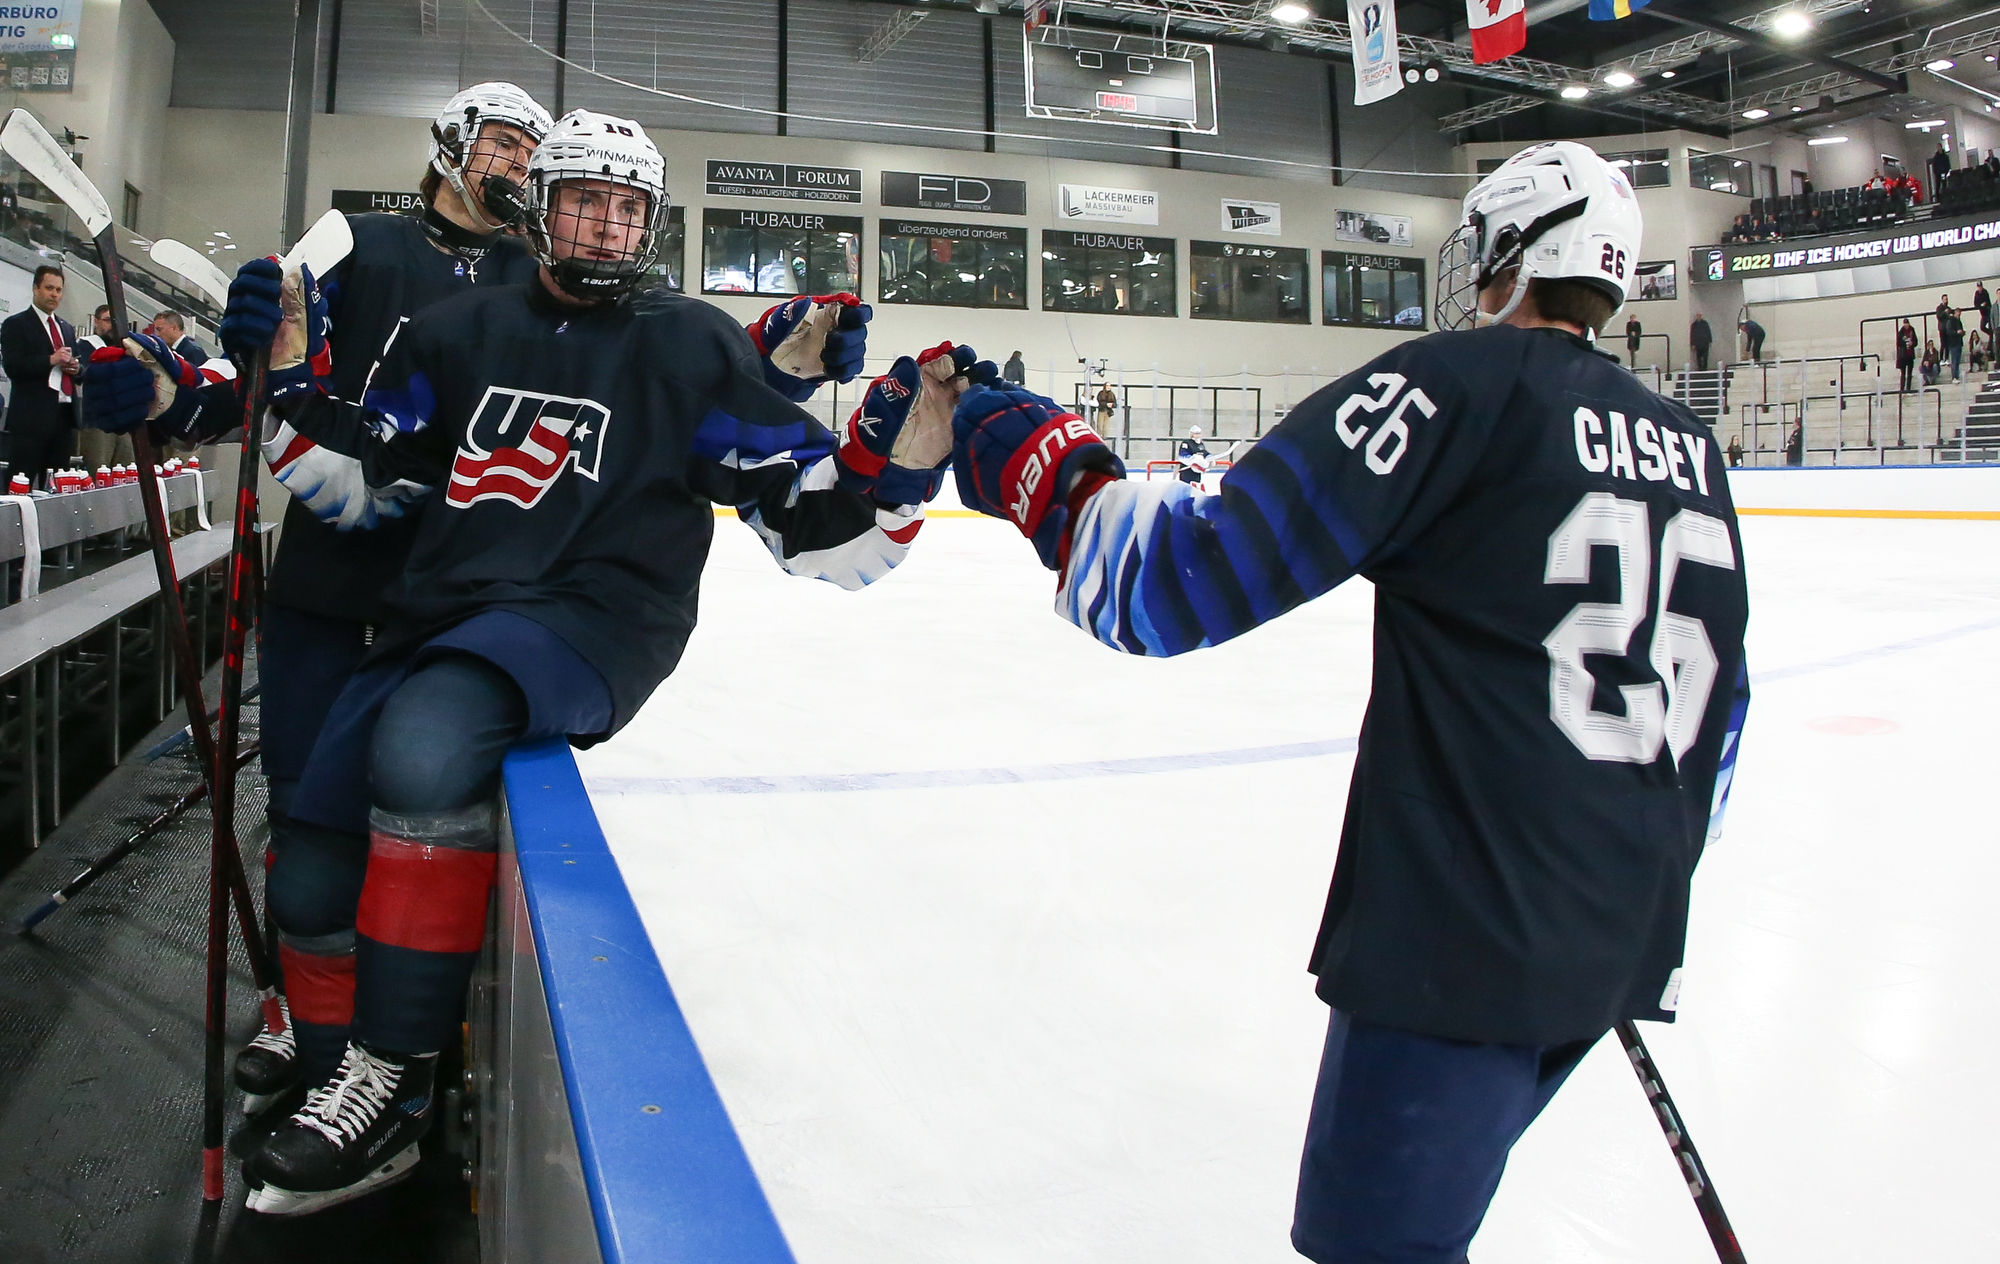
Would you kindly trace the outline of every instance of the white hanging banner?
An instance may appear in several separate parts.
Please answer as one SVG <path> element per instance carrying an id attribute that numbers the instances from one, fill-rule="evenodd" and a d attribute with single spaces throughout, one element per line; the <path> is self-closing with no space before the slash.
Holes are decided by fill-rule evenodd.
<path id="1" fill-rule="evenodd" d="M 1393 0 L 1347 0 L 1352 44 L 1352 58 L 1355 74 L 1355 104 L 1363 105 L 1386 99 L 1401 90 L 1404 84 L 1401 72 L 1394 5 Z"/>

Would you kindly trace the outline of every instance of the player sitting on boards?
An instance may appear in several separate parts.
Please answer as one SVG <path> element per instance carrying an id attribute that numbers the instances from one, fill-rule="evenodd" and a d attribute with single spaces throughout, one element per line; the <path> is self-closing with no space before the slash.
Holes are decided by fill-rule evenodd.
<path id="1" fill-rule="evenodd" d="M 540 268 L 530 284 L 467 292 L 419 312 L 392 339 L 360 404 L 312 391 L 266 428 L 266 453 L 281 483 L 360 529 L 420 499 L 414 544 L 371 652 L 333 707 L 293 799 L 292 814 L 346 847 L 316 855 L 347 878 L 328 882 L 282 861 L 270 879 L 273 902 L 356 928 L 353 1034 L 339 1065 L 245 1162 L 251 1209 L 281 1215 L 317 1211 L 394 1182 L 412 1171 L 431 1118 L 435 1057 L 456 1036 L 459 1009 L 483 934 L 496 851 L 495 802 L 503 754 L 516 741 L 567 735 L 585 746 L 615 734 L 675 667 L 691 632 L 717 504 L 733 507 L 787 571 L 857 589 L 887 574 L 906 554 L 949 462 L 951 412 L 973 355 L 949 343 L 895 363 L 836 438 L 767 381 L 765 362 L 746 330 L 700 299 L 635 288 L 652 262 L 668 217 L 662 158 L 637 123 L 580 110 L 558 121 L 528 166 L 529 234 Z M 304 321 L 321 305 L 313 277 L 299 277 Z"/>
<path id="2" fill-rule="evenodd" d="M 957 407 L 955 463 L 962 501 L 1017 525 L 1059 577 L 1057 611 L 1109 646 L 1136 654 L 1173 655 L 1233 638 L 1361 574 L 1375 586 L 1374 671 L 1327 910 L 1310 963 L 1332 1012 L 1305 1148 L 1293 1227 L 1293 1245 L 1311 1260 L 1460 1264 L 1497 1185 L 1510 1148 L 1595 1040 L 1622 1019 L 1670 1019 L 1677 1000 L 1692 870 L 1721 815 L 1747 695 L 1742 651 L 1747 605 L 1741 547 L 1721 453 L 1708 427 L 1683 406 L 1652 393 L 1591 343 L 1627 298 L 1641 237 L 1641 215 L 1627 178 L 1580 143 L 1561 142 L 1524 149 L 1475 187 L 1440 266 L 1440 333 L 1405 343 L 1304 401 L 1204 495 L 1185 483 L 1133 481 L 1086 422 L 1047 399 L 1003 383 L 971 387 Z"/>
<path id="3" fill-rule="evenodd" d="M 473 289 L 534 282 L 540 266 L 523 235 L 528 161 L 554 122 L 535 100 L 514 84 L 490 81 L 464 89 L 445 103 L 432 126 L 429 160 L 420 183 L 421 214 L 349 214 L 353 251 L 319 283 L 326 301 L 326 328 L 307 330 L 297 321 L 274 354 L 271 392 L 279 400 L 318 389 L 341 400 L 360 400 L 383 347 L 403 321 L 436 303 Z M 329 711 L 389 615 L 383 594 L 405 568 L 418 520 L 387 500 L 368 531 L 341 516 L 369 512 L 371 501 L 344 497 L 337 477 L 291 500 L 261 608 L 258 641 L 263 770 L 268 784 L 273 867 L 302 866 L 280 892 L 359 882 L 341 861 L 347 841 L 290 816 L 290 800 Z M 295 909 L 282 896 L 273 907 L 291 1021 L 281 1033 L 260 1032 L 236 1057 L 234 1075 L 250 1113 L 270 1105 L 296 1108 L 300 1081 L 325 1079 L 344 1056 L 353 1006 L 354 937 L 351 917 L 321 920 L 329 902 L 314 899 Z M 850 294 L 795 297 L 772 307 L 748 327 L 768 385 L 800 402 L 828 381 L 849 381 L 862 370 L 869 308 Z M 300 302 L 296 275 L 288 291 L 276 259 L 246 262 L 233 282 L 220 334 L 227 351 L 245 362 L 272 346 L 287 304 Z M 86 369 L 89 424 L 108 431 L 132 429 L 154 408 L 154 380 L 113 356 Z M 233 396 L 210 391 L 153 424 L 175 438 L 211 438 L 239 424 L 243 407 Z M 306 488 L 314 462 L 310 458 L 292 475 L 292 487 Z M 177 358 L 154 355 L 169 375 L 187 376 Z M 330 902 L 335 911 L 352 905 L 351 896 Z"/>

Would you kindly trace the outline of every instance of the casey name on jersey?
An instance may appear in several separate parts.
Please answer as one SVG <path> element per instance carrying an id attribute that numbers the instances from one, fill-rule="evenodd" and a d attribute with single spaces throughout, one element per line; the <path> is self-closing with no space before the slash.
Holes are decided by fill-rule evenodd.
<path id="1" fill-rule="evenodd" d="M 1640 416 L 1629 421 L 1624 413 L 1608 409 L 1602 416 L 1590 407 L 1578 406 L 1573 415 L 1576 453 L 1582 468 L 1593 473 L 1606 473 L 1637 481 L 1671 481 L 1675 487 L 1710 495 L 1706 459 L 1711 443 L 1700 435 L 1656 423 Z"/>
<path id="2" fill-rule="evenodd" d="M 594 400 L 489 386 L 465 431 L 451 468 L 446 504 L 462 509 L 486 500 L 498 500 L 533 509 L 566 468 L 574 468 L 584 477 L 597 482 L 604 438 L 610 419 L 610 409 Z"/>

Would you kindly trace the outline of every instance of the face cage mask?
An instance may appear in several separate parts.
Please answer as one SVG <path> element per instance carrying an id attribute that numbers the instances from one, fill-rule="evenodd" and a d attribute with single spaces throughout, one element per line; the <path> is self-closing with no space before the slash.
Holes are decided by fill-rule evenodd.
<path id="1" fill-rule="evenodd" d="M 530 209 L 525 189 L 508 176 L 493 174 L 490 167 L 500 160 L 488 155 L 472 171 L 466 168 L 467 155 L 472 153 L 487 122 L 468 109 L 465 124 L 440 129 L 434 124 L 432 130 L 441 152 L 434 165 L 461 200 L 476 232 L 487 236 L 522 224 Z"/>
<path id="2" fill-rule="evenodd" d="M 562 180 L 547 184 L 535 179 L 529 233 L 537 259 L 546 267 L 559 288 L 570 297 L 590 301 L 613 301 L 634 290 L 656 260 L 670 201 L 663 191 L 641 191 L 651 203 L 636 253 L 624 259 L 592 260 L 574 256 L 558 259 L 553 248 L 559 243 L 573 249 L 582 243 L 554 236 L 549 226 L 557 214 L 554 195 Z M 577 216 L 580 225 L 591 221 Z M 603 178 L 571 176 L 567 178 Z"/>

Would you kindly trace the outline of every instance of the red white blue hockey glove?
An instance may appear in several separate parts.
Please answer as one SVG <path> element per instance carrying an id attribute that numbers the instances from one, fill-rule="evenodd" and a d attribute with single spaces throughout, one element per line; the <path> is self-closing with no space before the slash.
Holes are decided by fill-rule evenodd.
<path id="1" fill-rule="evenodd" d="M 952 414 L 967 380 L 997 379 L 997 371 L 990 362 L 978 362 L 973 349 L 944 342 L 913 357 L 900 357 L 888 373 L 874 380 L 854 414 L 841 430 L 835 457 L 840 486 L 887 504 L 916 504 L 932 500 L 941 488 L 952 453 Z"/>
<path id="2" fill-rule="evenodd" d="M 283 277 L 279 299 L 283 317 L 270 344 L 270 363 L 266 381 L 267 399 L 273 403 L 297 398 L 319 389 L 319 382 L 332 373 L 331 352 L 327 337 L 330 327 L 327 298 L 310 269 L 302 265 L 296 273 Z"/>
<path id="3" fill-rule="evenodd" d="M 281 305 L 282 272 L 276 258 L 254 258 L 243 264 L 230 284 L 223 318 L 218 327 L 218 336 L 225 355 L 243 364 L 271 343 L 283 316 Z"/>
<path id="4" fill-rule="evenodd" d="M 773 307 L 748 326 L 748 332 L 764 358 L 764 372 L 767 383 L 793 401 L 804 401 L 825 381 L 849 382 L 861 373 L 865 358 L 867 325 L 873 309 L 851 293 L 798 297 Z"/>
<path id="5" fill-rule="evenodd" d="M 122 345 L 96 349 L 80 375 L 82 420 L 87 427 L 119 434 L 132 433 L 151 420 L 157 433 L 180 434 L 200 407 L 200 388 L 206 384 L 198 368 L 174 352 L 162 338 L 148 334 L 129 334 Z"/>
<path id="6" fill-rule="evenodd" d="M 1013 523 L 1032 542 L 1046 567 L 1059 571 L 1068 559 L 1072 517 L 1103 484 L 1126 476 L 1122 462 L 1081 417 L 1063 409 L 1052 400 L 1013 386 L 974 385 L 963 393 L 954 414 L 954 458 L 959 496 L 966 506 Z"/>

